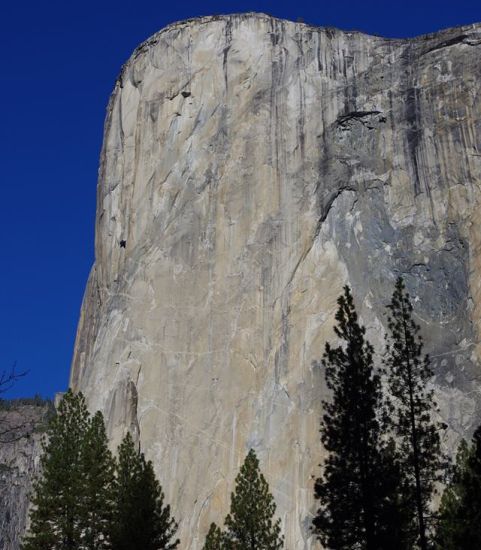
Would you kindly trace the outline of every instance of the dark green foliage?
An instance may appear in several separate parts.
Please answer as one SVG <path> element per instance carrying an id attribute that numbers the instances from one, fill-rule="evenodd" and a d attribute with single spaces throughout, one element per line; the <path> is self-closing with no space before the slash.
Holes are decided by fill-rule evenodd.
<path id="1" fill-rule="evenodd" d="M 220 548 L 247 550 L 275 550 L 283 548 L 283 539 L 280 528 L 280 520 L 274 521 L 276 506 L 273 498 L 269 491 L 269 486 L 259 468 L 259 463 L 254 451 L 251 448 L 236 478 L 235 490 L 231 495 L 231 506 L 229 514 L 225 520 L 224 546 Z"/>
<path id="2" fill-rule="evenodd" d="M 180 542 L 174 538 L 177 529 L 177 524 L 170 514 L 170 509 L 168 505 L 164 506 L 164 496 L 161 488 L 155 477 L 151 461 L 145 461 L 145 456 L 136 449 L 131 435 L 127 434 L 120 446 L 117 467 L 117 474 L 113 493 L 114 497 L 113 516 L 111 531 L 112 550 L 154 550 L 161 549 L 170 550 L 176 548 Z"/>
<path id="3" fill-rule="evenodd" d="M 43 454 L 41 460 L 42 475 L 33 488 L 35 492 L 32 502 L 34 507 L 31 516 L 31 527 L 23 546 L 24 550 L 65 550 L 82 548 L 81 516 L 83 511 L 82 498 L 84 491 L 84 477 L 83 459 L 81 449 L 89 423 L 89 417 L 84 398 L 81 394 L 75 395 L 69 390 L 58 407 L 58 414 L 51 419 L 43 446 Z"/>
<path id="4" fill-rule="evenodd" d="M 313 521 L 314 530 L 321 542 L 328 548 L 342 550 L 354 549 L 379 550 L 408 548 L 407 524 L 409 519 L 398 497 L 400 474 L 396 461 L 393 442 L 382 440 L 382 425 L 385 411 L 382 397 L 380 376 L 373 371 L 373 348 L 365 338 L 365 328 L 359 325 L 350 289 L 346 286 L 338 301 L 336 334 L 342 341 L 342 346 L 333 348 L 327 343 L 322 363 L 324 367 L 327 385 L 332 393 L 332 402 L 324 402 L 325 413 L 321 423 L 321 438 L 327 453 L 322 477 L 316 480 L 315 495 L 320 502 L 320 507 Z"/>
<path id="5" fill-rule="evenodd" d="M 47 431 L 42 458 L 42 477 L 36 482 L 30 531 L 24 542 L 23 550 L 122 550 L 155 550 L 160 549 L 171 550 L 177 547 L 178 541 L 172 540 L 178 525 L 170 516 L 170 507 L 163 505 L 163 493 L 155 477 L 152 465 L 135 448 L 131 436 L 127 436 L 120 447 L 117 473 L 115 477 L 115 462 L 109 450 L 102 414 L 98 412 L 90 418 L 82 394 L 74 395 L 69 389 L 59 406 L 57 415 L 52 418 Z"/>
<path id="6" fill-rule="evenodd" d="M 456 464 L 451 481 L 443 494 L 439 514 L 439 522 L 436 535 L 436 549 L 441 550 L 471 550 L 481 548 L 481 427 L 479 427 L 473 437 L 473 444 L 469 447 L 463 440 L 458 451 Z"/>
<path id="7" fill-rule="evenodd" d="M 428 546 L 428 533 L 425 518 L 433 492 L 435 482 L 438 478 L 442 466 L 439 435 L 436 426 L 430 417 L 435 408 L 432 390 L 427 389 L 427 383 L 432 376 L 429 357 L 422 354 L 423 343 L 419 333 L 420 328 L 412 319 L 413 309 L 402 278 L 398 278 L 389 308 L 387 344 L 385 364 L 387 373 L 389 391 L 392 397 L 391 426 L 397 442 L 404 483 L 402 497 L 407 506 L 412 510 L 412 515 L 416 517 L 420 549 L 425 550 Z"/>
<path id="8" fill-rule="evenodd" d="M 221 550 L 224 548 L 223 541 L 223 535 L 221 529 L 213 522 L 210 526 L 203 549 L 204 550 Z"/>
<path id="9" fill-rule="evenodd" d="M 464 488 L 463 481 L 468 465 L 468 457 L 474 450 L 469 448 L 465 440 L 462 440 L 458 449 L 455 466 L 452 471 L 449 482 L 444 491 L 442 497 L 438 517 L 439 520 L 436 532 L 435 545 L 440 550 L 459 550 L 458 540 L 462 537 L 464 529 L 464 519 L 460 517 L 460 509 L 464 494 Z"/>
<path id="10" fill-rule="evenodd" d="M 102 550 L 110 548 L 108 537 L 109 527 L 111 521 L 112 503 L 112 491 L 114 479 L 114 462 L 108 446 L 102 413 L 98 412 L 92 418 L 86 431 L 81 450 L 84 490 L 82 501 L 82 509 L 80 517 L 80 527 L 83 533 L 83 541 L 82 548 L 90 550 Z"/>

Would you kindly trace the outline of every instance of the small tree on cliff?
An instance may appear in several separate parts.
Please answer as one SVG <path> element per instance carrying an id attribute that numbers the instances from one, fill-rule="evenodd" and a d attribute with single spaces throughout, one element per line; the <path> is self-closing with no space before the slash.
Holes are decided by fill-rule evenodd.
<path id="1" fill-rule="evenodd" d="M 315 497 L 320 501 L 320 507 L 313 521 L 314 530 L 321 542 L 329 548 L 340 550 L 355 549 L 372 550 L 401 549 L 408 547 L 408 519 L 398 497 L 400 474 L 395 458 L 392 441 L 383 442 L 381 425 L 384 414 L 380 377 L 373 369 L 373 348 L 365 338 L 365 328 L 359 324 L 350 288 L 346 286 L 338 301 L 335 332 L 342 344 L 334 349 L 327 342 L 322 360 L 328 388 L 332 391 L 332 402 L 324 402 L 325 412 L 321 422 L 321 439 L 328 454 L 323 466 L 323 475 L 315 482 Z"/>
<path id="2" fill-rule="evenodd" d="M 174 538 L 177 530 L 177 524 L 171 516 L 169 504 L 164 506 L 164 495 L 161 487 L 156 479 L 151 461 L 145 461 L 145 456 L 136 449 L 131 435 L 127 434 L 120 446 L 117 467 L 117 472 L 113 494 L 113 513 L 110 536 L 112 550 L 173 550 L 178 546 L 179 540 Z"/>
<path id="3" fill-rule="evenodd" d="M 223 537 L 223 545 L 219 548 L 254 550 L 277 550 L 283 548 L 283 537 L 281 536 L 280 519 L 274 520 L 276 506 L 273 498 L 269 490 L 269 486 L 259 468 L 259 462 L 254 451 L 251 448 L 237 476 L 235 489 L 231 496 L 231 506 L 229 515 L 225 518 L 225 533 Z M 218 537 L 220 531 L 214 529 L 211 537 Z"/>
<path id="4" fill-rule="evenodd" d="M 393 398 L 393 410 L 391 426 L 397 441 L 403 477 L 403 500 L 411 509 L 412 515 L 416 516 L 420 549 L 424 550 L 428 548 L 427 532 L 425 517 L 434 487 L 442 466 L 439 434 L 430 414 L 435 410 L 433 391 L 427 389 L 427 383 L 432 376 L 429 357 L 422 354 L 423 343 L 419 333 L 420 328 L 412 319 L 413 308 L 402 278 L 398 278 L 392 298 L 389 306 L 386 363 L 389 391 Z"/>
<path id="5" fill-rule="evenodd" d="M 23 545 L 23 550 L 76 550 L 82 547 L 82 534 L 81 520 L 83 511 L 84 479 L 85 472 L 82 457 L 82 447 L 89 424 L 89 415 L 82 394 L 75 395 L 69 390 L 61 401 L 56 415 L 51 419 L 43 445 L 43 453 L 41 459 L 41 476 L 34 485 L 33 508 L 30 515 L 31 527 Z"/>
<path id="6" fill-rule="evenodd" d="M 453 476 L 442 497 L 439 515 L 440 516 L 436 534 L 436 548 L 440 550 L 471 550 L 475 548 L 481 548 L 481 425 L 473 435 L 472 445 L 468 446 L 464 440 L 461 444 L 457 456 L 457 460 Z"/>

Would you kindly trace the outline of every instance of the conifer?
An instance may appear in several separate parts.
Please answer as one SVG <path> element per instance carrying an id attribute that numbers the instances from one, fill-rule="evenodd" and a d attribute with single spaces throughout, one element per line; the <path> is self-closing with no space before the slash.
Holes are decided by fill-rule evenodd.
<path id="1" fill-rule="evenodd" d="M 225 521 L 225 531 L 224 540 L 225 548 L 230 549 L 255 550 L 275 550 L 283 548 L 283 537 L 281 536 L 280 519 L 274 520 L 276 506 L 273 498 L 269 490 L 269 486 L 259 468 L 259 463 L 255 451 L 251 449 L 247 455 L 245 460 L 235 481 L 235 489 L 231 496 L 231 503 L 230 512 Z"/>
<path id="2" fill-rule="evenodd" d="M 223 542 L 223 535 L 221 530 L 214 522 L 210 526 L 204 545 L 203 550 L 223 550 L 224 547 Z"/>
<path id="3" fill-rule="evenodd" d="M 338 301 L 335 332 L 342 344 L 334 348 L 327 342 L 322 360 L 328 389 L 332 391 L 332 401 L 323 403 L 325 412 L 321 422 L 321 440 L 328 454 L 323 465 L 323 475 L 315 482 L 315 497 L 320 501 L 320 507 L 313 521 L 314 531 L 321 542 L 328 548 L 340 550 L 356 549 L 369 550 L 403 549 L 409 547 L 408 518 L 398 497 L 400 478 L 392 441 L 383 439 L 382 424 L 385 415 L 380 376 L 374 371 L 372 347 L 365 337 L 365 328 L 359 324 L 350 288 L 346 286 Z"/>
<path id="4" fill-rule="evenodd" d="M 65 395 L 59 405 L 57 413 L 51 420 L 43 444 L 43 453 L 41 459 L 41 476 L 34 485 L 33 507 L 30 515 L 31 525 L 23 544 L 23 550 L 77 550 L 82 547 L 82 535 L 81 518 L 83 513 L 82 500 L 84 492 L 84 472 L 82 460 L 82 446 L 89 423 L 89 414 L 82 394 L 75 395 L 70 389 Z"/>
<path id="5" fill-rule="evenodd" d="M 110 536 L 112 550 L 172 550 L 178 546 L 179 540 L 174 538 L 177 530 L 177 524 L 170 513 L 170 505 L 164 505 L 164 496 L 162 489 L 155 476 L 152 463 L 146 460 L 143 454 L 137 450 L 129 432 L 122 442 L 119 448 L 116 479 L 114 485 L 113 496 L 114 500 L 113 513 Z"/>
<path id="6" fill-rule="evenodd" d="M 389 312 L 386 357 L 385 361 L 389 391 L 392 397 L 392 430 L 398 444 L 403 480 L 403 499 L 417 520 L 418 542 L 421 550 L 428 550 L 428 530 L 426 524 L 426 516 L 436 480 L 438 480 L 442 463 L 438 430 L 432 419 L 432 412 L 436 411 L 433 390 L 426 387 L 432 375 L 429 357 L 422 352 L 423 342 L 419 333 L 420 328 L 413 320 L 413 308 L 402 278 L 398 278 L 391 301 L 388 306 Z"/>
<path id="7" fill-rule="evenodd" d="M 82 544 L 82 549 L 89 550 L 102 550 L 110 548 L 108 537 L 109 527 L 111 522 L 112 504 L 112 493 L 114 478 L 114 463 L 112 455 L 108 448 L 108 443 L 102 414 L 98 411 L 92 418 L 86 431 L 81 451 L 82 468 L 84 473 L 84 492 L 82 500 L 82 505 L 80 527 L 83 533 Z"/>
<path id="8" fill-rule="evenodd" d="M 439 514 L 439 522 L 436 535 L 436 549 L 441 550 L 470 550 L 481 547 L 481 426 L 474 433 L 472 445 L 468 446 L 465 441 L 461 442 L 457 455 L 457 459 L 452 478 L 443 494 Z"/>

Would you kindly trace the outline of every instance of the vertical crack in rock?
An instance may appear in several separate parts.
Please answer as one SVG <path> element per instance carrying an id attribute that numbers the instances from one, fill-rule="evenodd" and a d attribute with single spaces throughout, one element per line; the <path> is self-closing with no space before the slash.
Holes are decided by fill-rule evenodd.
<path id="1" fill-rule="evenodd" d="M 311 251 L 320 232 L 323 224 L 326 220 L 337 198 L 345 191 L 353 191 L 355 190 L 349 187 L 344 187 L 332 193 L 327 199 L 322 209 L 322 213 L 317 223 L 312 237 L 309 242 L 309 244 L 302 253 L 295 265 L 288 279 L 285 289 L 290 287 L 299 268 Z"/>

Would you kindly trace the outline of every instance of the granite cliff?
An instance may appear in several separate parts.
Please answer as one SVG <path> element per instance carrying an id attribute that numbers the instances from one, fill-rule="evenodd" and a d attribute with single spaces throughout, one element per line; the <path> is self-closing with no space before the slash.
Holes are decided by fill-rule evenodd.
<path id="1" fill-rule="evenodd" d="M 1 399 L 0 406 L 0 550 L 19 550 L 22 537 L 25 531 L 28 520 L 29 496 L 32 489 L 32 483 L 39 470 L 42 438 L 49 415 L 53 413 L 53 406 L 48 402 L 36 399 L 5 401 Z"/>
<path id="2" fill-rule="evenodd" d="M 351 283 L 370 340 L 381 350 L 386 320 L 384 311 L 397 275 L 402 274 L 416 302 L 416 315 L 433 358 L 436 392 L 446 424 L 445 445 L 451 447 L 481 421 L 481 231 L 479 223 L 481 195 L 481 25 L 466 26 L 408 40 L 389 39 L 280 20 L 260 14 L 202 18 L 170 25 L 142 44 L 123 67 L 109 102 L 99 171 L 95 262 L 90 275 L 81 312 L 71 374 L 71 386 L 86 393 L 91 409 L 104 411 L 114 446 L 129 428 L 154 464 L 179 523 L 182 548 L 200 549 L 210 521 L 222 522 L 237 469 L 250 446 L 256 450 L 275 497 L 289 550 L 310 549 L 309 526 L 314 508 L 312 478 L 317 475 L 321 452 L 318 430 L 322 398 L 327 396 L 319 363 L 325 341 L 333 338 L 333 317 L 342 285 Z"/>

